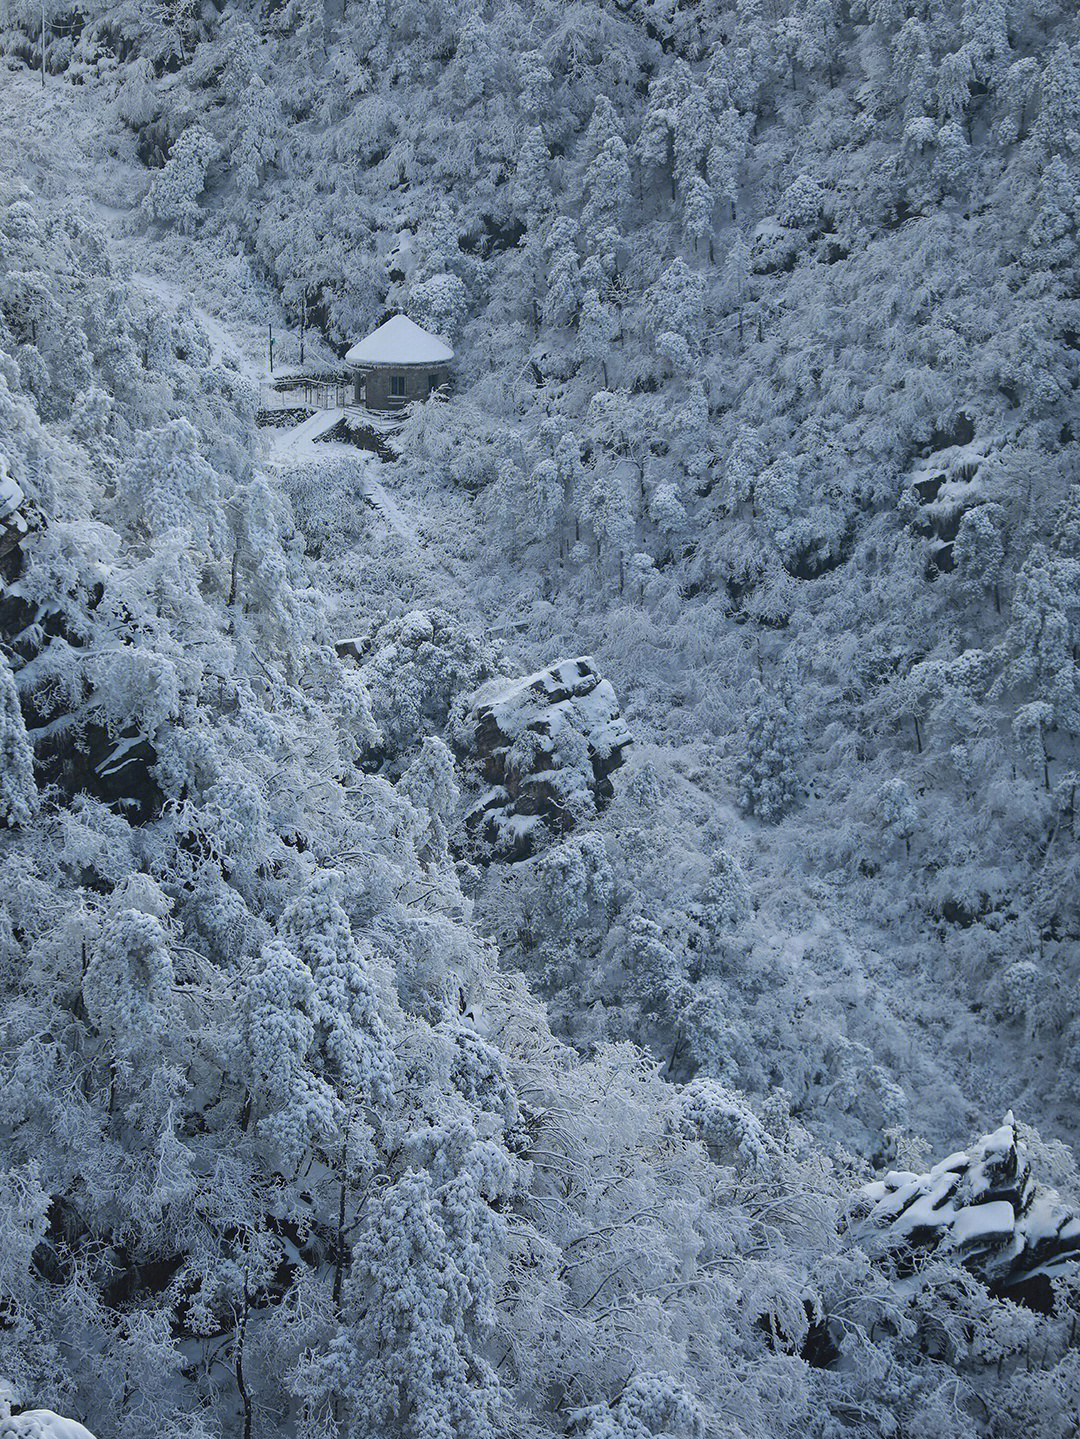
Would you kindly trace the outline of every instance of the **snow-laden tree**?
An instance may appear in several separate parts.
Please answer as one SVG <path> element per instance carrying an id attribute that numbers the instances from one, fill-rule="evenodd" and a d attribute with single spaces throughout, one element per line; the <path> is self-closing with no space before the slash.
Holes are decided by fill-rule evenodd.
<path id="1" fill-rule="evenodd" d="M 265 945 L 258 961 L 245 978 L 237 1037 L 243 1070 L 248 1079 L 247 1105 L 256 1128 L 286 1165 L 295 1166 L 312 1144 L 329 1153 L 339 1141 L 344 1109 L 342 1097 L 312 1069 L 315 1032 L 315 983 L 310 968 L 278 940 Z"/>
<path id="2" fill-rule="evenodd" d="M 961 521 L 954 548 L 954 559 L 966 586 L 977 595 L 993 594 L 995 609 L 1000 612 L 1000 583 L 1005 557 L 1005 541 L 1006 515 L 1002 506 L 993 503 L 978 506 L 966 512 Z"/>
<path id="3" fill-rule="evenodd" d="M 201 454 L 198 433 L 188 420 L 178 419 L 141 435 L 134 456 L 118 477 L 117 489 L 118 503 L 125 507 L 125 518 L 149 541 L 162 538 L 172 529 L 187 530 L 194 552 L 209 557 L 219 552 L 222 544 L 221 479 Z"/>
<path id="4" fill-rule="evenodd" d="M 337 898 L 342 876 L 331 870 L 317 875 L 287 909 L 281 923 L 282 936 L 300 961 L 310 969 L 314 986 L 311 1001 L 318 1066 L 323 1075 L 354 1093 L 363 1104 L 374 1108 L 388 1100 L 394 1089 L 396 1067 L 391 1033 L 383 1010 L 386 1002 L 379 989 L 375 957 L 369 944 L 354 937 L 348 916 Z"/>
<path id="5" fill-rule="evenodd" d="M 240 191 L 244 194 L 253 194 L 265 177 L 267 169 L 277 161 L 280 143 L 280 117 L 277 96 L 263 82 L 257 74 L 253 74 L 240 101 L 239 119 L 230 159 Z"/>
<path id="6" fill-rule="evenodd" d="M 34 776 L 33 752 L 22 714 L 15 680 L 6 657 L 0 654 L 0 821 L 8 826 L 28 822 L 38 808 L 38 793 Z"/>
<path id="7" fill-rule="evenodd" d="M 418 821 L 415 838 L 418 856 L 424 864 L 445 863 L 448 858 L 448 837 L 460 796 L 456 780 L 453 756 L 442 739 L 428 735 L 396 786 L 415 806 Z"/>
<path id="8" fill-rule="evenodd" d="M 188 232 L 201 217 L 199 201 L 205 186 L 208 168 L 219 152 L 218 143 L 208 132 L 197 126 L 188 126 L 177 140 L 165 165 L 153 178 L 142 201 L 143 212 L 150 221 L 175 224 L 184 233 Z"/>
<path id="9" fill-rule="evenodd" d="M 551 164 L 550 152 L 541 127 L 533 126 L 526 133 L 517 158 L 512 191 L 515 203 L 530 234 L 534 234 L 549 215 L 552 204 L 552 192 L 550 180 Z"/>
<path id="10" fill-rule="evenodd" d="M 175 969 L 167 923 L 170 901 L 151 879 L 135 875 L 115 898 L 113 911 L 102 930 L 98 943 L 88 958 L 82 982 L 82 994 L 89 1021 L 121 1061 L 132 1066 L 153 1058 L 166 1038 L 170 1008 L 174 1002 Z"/>
<path id="11" fill-rule="evenodd" d="M 482 1351 L 492 1320 L 491 1252 L 496 1224 L 467 1175 L 435 1188 L 424 1174 L 411 1169 L 381 1194 L 354 1250 L 343 1296 L 343 1321 L 325 1353 L 306 1358 L 293 1381 L 296 1391 L 328 1417 L 340 1406 L 351 1432 L 363 1436 L 384 1434 L 388 1428 L 417 1439 L 432 1435 L 486 1439 L 498 1432 L 503 1396 L 495 1374 Z"/>
<path id="12" fill-rule="evenodd" d="M 910 790 L 903 780 L 894 777 L 883 784 L 877 796 L 877 810 L 882 824 L 890 835 L 903 840 L 907 857 L 911 852 L 911 839 L 916 830 L 918 819 L 918 809 Z"/>
<path id="13" fill-rule="evenodd" d="M 410 306 L 418 322 L 451 343 L 455 342 L 466 311 L 466 287 L 458 275 L 441 272 L 413 285 L 410 291 Z"/>
<path id="14" fill-rule="evenodd" d="M 703 1416 L 691 1393 L 670 1376 L 652 1373 L 637 1373 L 631 1376 L 617 1400 L 609 1404 L 591 1406 L 575 1413 L 572 1433 L 586 1439 L 645 1439 L 649 1436 L 671 1435 L 681 1439 L 700 1439 L 704 1426 Z"/>
<path id="15" fill-rule="evenodd" d="M 766 822 L 774 822 L 799 799 L 802 787 L 799 774 L 800 729 L 782 692 L 769 692 L 757 684 L 752 691 L 745 715 L 740 747 L 736 755 L 736 767 L 739 804 L 746 813 L 755 815 Z"/>

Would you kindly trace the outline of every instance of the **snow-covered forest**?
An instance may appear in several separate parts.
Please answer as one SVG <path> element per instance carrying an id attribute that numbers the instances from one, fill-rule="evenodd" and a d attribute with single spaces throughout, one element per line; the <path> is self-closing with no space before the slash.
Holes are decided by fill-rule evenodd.
<path id="1" fill-rule="evenodd" d="M 1064 0 L 0 0 L 0 1436 L 219 1439 L 1075 1439 L 1080 1411 L 1080 200 L 1080 12 Z M 269 367 L 341 386 L 348 348 L 398 313 L 453 347 L 452 379 L 363 449 L 297 401 L 268 409 Z"/>

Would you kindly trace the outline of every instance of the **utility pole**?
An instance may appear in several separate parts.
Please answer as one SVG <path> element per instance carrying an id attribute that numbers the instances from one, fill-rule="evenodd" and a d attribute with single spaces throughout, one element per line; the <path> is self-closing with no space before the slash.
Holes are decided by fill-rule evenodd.
<path id="1" fill-rule="evenodd" d="M 272 324 L 268 324 L 268 341 L 269 363 L 269 371 L 272 376 L 273 373 L 274 337 L 273 339 Z"/>
<path id="2" fill-rule="evenodd" d="M 304 334 L 306 326 L 306 313 L 307 305 L 306 288 L 302 298 L 302 311 L 300 335 L 299 358 L 299 362 L 302 366 L 304 362 Z"/>
<path id="3" fill-rule="evenodd" d="M 43 89 L 45 85 L 46 61 L 46 7 L 45 0 L 42 0 L 41 9 L 41 82 Z"/>

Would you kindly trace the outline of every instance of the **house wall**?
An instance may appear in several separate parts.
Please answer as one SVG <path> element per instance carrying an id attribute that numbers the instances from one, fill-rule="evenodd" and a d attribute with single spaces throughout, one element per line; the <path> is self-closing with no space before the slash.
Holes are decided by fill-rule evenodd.
<path id="1" fill-rule="evenodd" d="M 363 383 L 366 407 L 371 410 L 393 411 L 413 402 L 426 400 L 429 394 L 429 376 L 438 376 L 438 386 L 447 383 L 449 379 L 449 367 L 446 363 L 420 367 L 378 367 L 357 373 L 358 386 Z M 405 397 L 390 395 L 391 376 L 396 374 L 405 376 Z"/>

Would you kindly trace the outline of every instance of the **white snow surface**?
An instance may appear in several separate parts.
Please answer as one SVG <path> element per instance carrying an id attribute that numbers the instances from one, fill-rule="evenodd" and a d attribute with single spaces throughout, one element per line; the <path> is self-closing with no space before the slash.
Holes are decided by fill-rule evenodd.
<path id="1" fill-rule="evenodd" d="M 19 508 L 25 498 L 21 487 L 8 473 L 4 457 L 0 454 L 0 518 L 4 518 Z"/>
<path id="2" fill-rule="evenodd" d="M 275 433 L 271 441 L 271 454 L 275 459 L 292 458 L 316 458 L 319 451 L 309 452 L 309 446 L 322 435 L 335 426 L 343 417 L 345 412 L 339 408 L 318 411 L 295 426 Z"/>
<path id="3" fill-rule="evenodd" d="M 3 1420 L 3 1433 L 12 1435 L 12 1439 L 95 1439 L 90 1431 L 80 1422 L 58 1415 L 49 1409 L 27 1410 Z"/>
<path id="4" fill-rule="evenodd" d="M 243 348 L 221 322 L 204 308 L 191 303 L 190 297 L 181 286 L 160 276 L 137 270 L 133 276 L 138 286 L 171 308 L 179 308 L 188 305 L 204 328 L 211 345 L 213 364 L 218 365 L 229 361 L 249 378 L 257 378 L 260 372 L 259 365 L 244 353 Z"/>
<path id="5" fill-rule="evenodd" d="M 406 316 L 398 314 L 387 321 L 365 338 L 352 346 L 346 354 L 345 363 L 351 365 L 400 365 L 404 366 L 446 363 L 453 358 L 454 352 L 448 345 L 416 324 Z"/>

